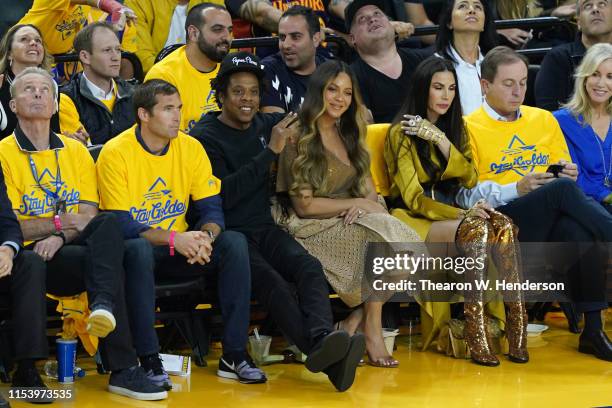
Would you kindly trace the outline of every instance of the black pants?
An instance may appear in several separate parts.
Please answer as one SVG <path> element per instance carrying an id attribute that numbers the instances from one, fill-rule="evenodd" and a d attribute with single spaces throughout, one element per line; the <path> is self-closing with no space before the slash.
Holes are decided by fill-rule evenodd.
<path id="1" fill-rule="evenodd" d="M 314 345 L 316 339 L 322 335 L 333 330 L 333 320 L 329 298 L 329 292 L 321 263 L 309 253 L 286 232 L 275 226 L 267 226 L 257 231 L 245 232 L 248 241 L 254 297 L 262 304 L 286 336 L 295 343 L 302 352 L 308 354 Z"/>
<path id="2" fill-rule="evenodd" d="M 124 271 L 122 266 L 124 246 L 122 233 L 114 215 L 109 213 L 101 213 L 91 220 L 83 232 L 74 241 L 60 249 L 50 261 L 46 262 L 34 252 L 28 249 L 21 251 L 16 260 L 10 280 L 12 302 L 11 306 L 14 324 L 14 341 L 17 360 L 28 358 L 35 359 L 47 358 L 48 348 L 45 334 L 46 328 L 46 292 L 59 296 L 69 296 L 78 294 L 86 290 L 91 308 L 97 304 L 110 307 L 116 320 L 116 328 L 106 338 L 101 339 L 99 348 L 104 367 L 111 371 L 127 368 L 137 364 L 136 354 L 132 346 L 124 294 Z"/>
<path id="3" fill-rule="evenodd" d="M 216 274 L 218 300 L 221 310 L 224 324 L 222 344 L 224 354 L 245 352 L 248 339 L 248 332 L 250 312 L 251 278 L 250 272 L 247 240 L 242 233 L 234 231 L 223 231 L 214 242 L 211 262 L 205 265 L 187 263 L 187 259 L 181 253 L 173 257 L 169 256 L 168 248 L 164 246 L 154 247 L 155 276 L 159 278 L 191 278 L 205 275 Z"/>
<path id="4" fill-rule="evenodd" d="M 496 209 L 510 217 L 519 228 L 518 238 L 520 242 L 568 242 L 579 243 L 577 250 L 581 254 L 577 263 L 570 268 L 569 275 L 570 293 L 580 312 L 586 312 L 600 310 L 607 308 L 606 296 L 607 246 L 612 240 L 612 217 L 605 208 L 591 198 L 586 196 L 572 180 L 561 178 Z"/>

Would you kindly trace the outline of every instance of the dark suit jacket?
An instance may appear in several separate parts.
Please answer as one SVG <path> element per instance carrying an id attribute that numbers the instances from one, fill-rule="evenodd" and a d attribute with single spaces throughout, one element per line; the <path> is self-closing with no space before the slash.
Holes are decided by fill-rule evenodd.
<path id="1" fill-rule="evenodd" d="M 560 45 L 553 48 L 547 53 L 543 60 L 535 81 L 535 92 L 536 106 L 550 111 L 560 110 L 560 106 L 568 101 L 572 94 L 574 89 L 574 74 L 576 69 L 581 62 L 586 50 L 586 49 L 579 37 L 576 41 Z"/>
<path id="2" fill-rule="evenodd" d="M 12 205 L 8 197 L 2 169 L 0 164 L 0 245 L 8 240 L 16 243 L 21 247 L 23 244 L 23 238 L 20 226 L 14 213 L 12 207 Z"/>

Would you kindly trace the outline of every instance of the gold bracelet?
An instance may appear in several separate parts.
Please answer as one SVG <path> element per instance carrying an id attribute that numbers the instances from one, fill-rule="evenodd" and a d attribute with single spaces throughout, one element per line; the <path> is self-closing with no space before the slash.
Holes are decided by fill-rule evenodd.
<path id="1" fill-rule="evenodd" d="M 438 145 L 442 142 L 443 138 L 443 133 L 441 132 L 434 132 L 434 133 L 431 139 L 434 144 Z"/>

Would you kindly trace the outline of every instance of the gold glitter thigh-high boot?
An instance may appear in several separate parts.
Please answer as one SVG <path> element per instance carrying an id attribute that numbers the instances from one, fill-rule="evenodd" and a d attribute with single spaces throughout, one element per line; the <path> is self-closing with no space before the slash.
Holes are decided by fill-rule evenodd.
<path id="1" fill-rule="evenodd" d="M 520 250 L 517 239 L 517 229 L 510 218 L 496 211 L 491 211 L 489 221 L 493 228 L 493 232 L 495 236 L 494 242 L 493 258 L 501 277 L 509 283 L 521 283 L 521 265 Z M 504 300 L 507 308 L 506 319 L 507 323 L 506 330 L 509 346 L 509 360 L 516 363 L 526 363 L 529 359 L 527 347 L 527 326 L 528 320 L 521 289 L 504 292 Z"/>
<path id="2" fill-rule="evenodd" d="M 465 274 L 465 283 L 471 283 L 473 290 L 465 292 L 464 306 L 465 322 L 464 336 L 469 347 L 472 360 L 478 364 L 486 366 L 496 366 L 501 363 L 491 350 L 487 337 L 486 326 L 486 320 L 484 314 L 484 296 L 482 290 L 477 290 L 474 281 L 484 280 L 488 262 L 487 249 L 489 241 L 492 236 L 491 227 L 487 220 L 479 217 L 466 217 L 459 226 L 456 235 L 456 244 L 461 253 L 465 256 L 472 259 L 483 258 L 484 268 L 467 268 Z"/>

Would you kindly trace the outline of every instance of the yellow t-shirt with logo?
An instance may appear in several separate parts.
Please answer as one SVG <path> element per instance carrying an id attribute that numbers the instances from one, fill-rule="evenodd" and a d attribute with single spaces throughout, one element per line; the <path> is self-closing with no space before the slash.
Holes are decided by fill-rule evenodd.
<path id="1" fill-rule="evenodd" d="M 180 128 L 183 132 L 188 133 L 202 115 L 210 111 L 215 111 L 219 110 L 214 97 L 214 93 L 211 88 L 210 84 L 210 80 L 216 77 L 219 67 L 219 63 L 213 71 L 204 74 L 196 69 L 188 62 L 184 45 L 173 52 L 161 61 L 153 66 L 146 75 L 145 80 L 156 79 L 162 79 L 174 85 L 178 89 L 183 106 L 181 114 L 181 121 Z"/>
<path id="2" fill-rule="evenodd" d="M 7 188 L 8 195 L 19 220 L 24 220 L 53 217 L 55 213 L 55 198 L 40 188 L 41 186 L 50 193 L 57 193 L 59 200 L 66 201 L 66 212 L 71 213 L 79 213 L 79 204 L 85 202 L 97 205 L 99 201 L 98 197 L 96 176 L 94 162 L 87 149 L 78 141 L 57 134 L 59 140 L 57 148 L 29 153 L 21 148 L 14 134 L 0 141 L 0 158 Z M 30 154 L 34 162 L 38 181 L 35 180 L 29 159 Z M 59 173 L 56 158 L 57 150 L 59 161 Z"/>
<path id="3" fill-rule="evenodd" d="M 106 210 L 128 211 L 134 220 L 154 228 L 184 232 L 188 227 L 185 216 L 187 211 L 190 197 L 195 201 L 219 194 L 221 183 L 212 173 L 212 169 L 209 159 L 200 142 L 190 136 L 180 132 L 177 138 L 171 140 L 167 152 L 160 156 L 148 153 L 136 138 L 136 125 L 108 141 L 104 146 L 96 163 L 101 201 L 101 209 Z"/>
<path id="4" fill-rule="evenodd" d="M 76 34 L 81 28 L 87 24 L 87 17 L 90 11 L 90 6 L 71 4 L 70 0 L 34 0 L 33 5 L 23 18 L 18 22 L 21 24 L 32 24 L 39 28 L 42 34 L 43 38 L 48 50 L 52 54 L 68 53 L 73 47 L 73 41 Z"/>
<path id="5" fill-rule="evenodd" d="M 520 106 L 521 115 L 519 119 L 509 122 L 496 120 L 490 117 L 483 107 L 464 117 L 473 154 L 473 160 L 478 172 L 480 181 L 490 180 L 503 185 L 519 181 L 525 175 L 532 172 L 539 173 L 545 172 L 549 165 L 557 163 L 561 159 L 571 161 L 569 151 L 562 132 L 554 116 L 549 111 L 527 106 Z"/>

